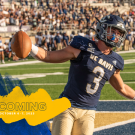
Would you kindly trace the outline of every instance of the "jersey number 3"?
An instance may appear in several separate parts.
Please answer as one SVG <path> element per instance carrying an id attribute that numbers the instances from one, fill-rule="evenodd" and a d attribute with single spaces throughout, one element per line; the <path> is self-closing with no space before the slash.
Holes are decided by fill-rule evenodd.
<path id="1" fill-rule="evenodd" d="M 86 89 L 87 93 L 92 94 L 93 94 L 98 90 L 99 84 L 102 79 L 104 75 L 104 69 L 98 66 L 94 68 L 93 73 L 97 74 L 95 73 L 99 72 L 100 74 L 97 79 L 96 76 L 93 81 L 95 84 L 95 85 L 94 89 L 91 88 L 91 84 L 87 84 Z"/>

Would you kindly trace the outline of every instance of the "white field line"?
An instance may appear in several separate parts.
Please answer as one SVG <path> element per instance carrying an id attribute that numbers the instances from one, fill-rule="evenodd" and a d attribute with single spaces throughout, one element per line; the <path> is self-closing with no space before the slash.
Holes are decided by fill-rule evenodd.
<path id="1" fill-rule="evenodd" d="M 25 65 L 32 64 L 40 63 L 43 61 L 34 60 L 34 61 L 20 62 L 15 63 L 3 64 L 0 65 L 0 69 L 2 67 L 8 67 L 21 65 Z M 135 63 L 135 60 L 134 59 L 130 59 L 128 60 L 124 60 L 125 65 L 126 64 Z M 69 63 L 57 63 L 58 64 L 71 64 Z M 43 63 L 46 64 L 54 64 L 52 63 Z M 56 64 L 56 63 L 55 63 L 55 64 Z"/>
<path id="2" fill-rule="evenodd" d="M 66 85 L 68 83 L 32 83 L 28 84 L 22 84 L 27 86 L 28 85 Z M 19 85 L 19 84 L 18 83 L 18 85 Z"/>
<path id="3" fill-rule="evenodd" d="M 94 129 L 94 133 L 95 132 L 107 129 L 112 128 L 117 126 L 121 126 L 126 124 L 135 122 L 135 119 L 129 119 L 131 120 L 121 121 L 123 122 L 118 122 L 108 125 L 99 127 Z M 53 124 L 53 120 L 49 120 L 51 121 L 47 121 L 46 123 L 50 130 L 50 126 Z M 113 113 L 113 112 L 112 111 L 112 113 Z"/>
<path id="4" fill-rule="evenodd" d="M 30 70 L 37 69 L 35 70 L 44 69 L 69 69 L 69 67 L 50 67 L 46 68 L 20 68 L 16 69 L 18 68 L 14 69 L 3 69 L 5 68 L 1 69 L 0 70 Z"/>
<path id="5" fill-rule="evenodd" d="M 9 67 L 13 66 L 24 65 L 33 64 L 42 63 L 42 61 L 34 60 L 36 61 L 32 61 L 22 62 L 13 63 L 5 64 L 0 64 L 0 68 L 3 67 Z M 67 64 L 71 64 L 69 63 L 56 63 L 59 64 L 65 64 L 63 65 Z M 52 64 L 53 66 L 53 63 L 45 63 L 44 61 L 44 64 Z M 55 62 L 54 64 L 56 64 Z"/>
<path id="6" fill-rule="evenodd" d="M 52 73 L 36 73 L 28 74 L 16 75 L 8 76 L 11 77 L 12 80 L 20 79 L 23 80 L 21 79 L 35 78 L 39 78 L 37 77 L 41 78 L 39 77 L 45 77 L 49 75 L 69 75 L 67 73 L 59 72 L 56 72 Z M 2 75 L 3 78 L 6 78 L 4 77 L 6 76 Z"/>
<path id="7" fill-rule="evenodd" d="M 131 73 L 135 73 L 135 72 L 120 72 L 120 74 L 129 73 L 130 74 Z"/>
<path id="8" fill-rule="evenodd" d="M 35 61 L 30 61 L 22 62 L 12 63 L 0 65 L 0 67 L 5 67 L 16 66 L 20 65 L 33 64 L 40 63 L 43 61 L 33 60 Z M 116 52 L 119 54 L 124 53 L 128 53 L 135 52 L 135 50 L 130 50 L 132 51 L 124 51 Z M 135 63 L 135 60 L 134 59 L 130 59 L 128 60 L 124 60 L 124 63 L 127 64 L 127 62 L 132 61 L 130 62 Z M 60 64 L 71 64 L 69 63 L 57 63 Z M 51 63 L 46 63 L 47 64 L 53 64 Z M 45 64 L 45 63 L 44 63 L 44 64 Z"/>
<path id="9" fill-rule="evenodd" d="M 4 64 L 2 65 L 1 63 L 0 67 L 5 67 L 16 66 L 21 65 L 32 64 L 41 63 L 41 61 L 28 61 L 26 62 L 20 62 L 14 63 Z"/>
<path id="10" fill-rule="evenodd" d="M 68 83 L 30 83 L 28 84 L 22 84 L 25 85 L 66 85 Z M 135 82 L 123 82 L 127 84 L 130 83 L 128 84 L 134 83 L 135 83 Z M 108 84 L 110 83 L 105 83 Z M 18 85 L 19 85 L 19 84 L 18 83 Z"/>
<path id="11" fill-rule="evenodd" d="M 96 111 L 96 113 L 135 113 L 135 111 Z"/>
<path id="12" fill-rule="evenodd" d="M 12 68 L 8 69 L 4 69 L 6 68 L 0 69 L 1 70 L 30 70 L 37 69 L 35 70 L 42 69 L 69 69 L 71 67 L 49 67 L 47 68 L 20 68 L 10 69 Z M 120 72 L 120 74 L 128 74 L 133 73 L 131 74 L 135 73 L 135 72 Z M 68 76 L 68 73 L 67 74 Z"/>
<path id="13" fill-rule="evenodd" d="M 124 64 L 128 64 L 135 63 L 135 59 L 131 59 L 127 60 L 124 60 Z"/>
<path id="14" fill-rule="evenodd" d="M 130 84 L 135 83 L 135 82 L 125 82 L 123 83 Z M 111 84 L 107 82 L 106 82 L 105 84 Z"/>
<path id="15" fill-rule="evenodd" d="M 126 53 L 130 53 L 135 52 L 135 50 L 131 50 L 129 51 L 123 51 L 115 52 L 119 54 Z"/>
<path id="16" fill-rule="evenodd" d="M 130 123 L 135 122 L 135 119 L 131 119 L 129 120 L 115 123 L 105 126 L 104 126 L 97 128 L 94 129 L 94 132 L 103 130 L 111 128 L 118 126 L 124 125 Z"/>
<path id="17" fill-rule="evenodd" d="M 117 102 L 121 101 L 123 102 L 124 101 L 128 101 L 135 102 L 135 100 L 98 100 L 101 102 L 107 102 L 105 101 L 109 102 L 107 101 L 111 102 L 109 101 L 114 102 L 119 101 Z"/>

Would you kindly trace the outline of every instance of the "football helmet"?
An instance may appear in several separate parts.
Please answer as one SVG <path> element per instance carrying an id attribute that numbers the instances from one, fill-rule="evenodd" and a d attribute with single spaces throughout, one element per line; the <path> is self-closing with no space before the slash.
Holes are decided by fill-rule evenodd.
<path id="1" fill-rule="evenodd" d="M 106 45 L 110 47 L 120 47 L 121 43 L 123 43 L 123 42 L 125 39 L 127 33 L 124 22 L 119 16 L 113 15 L 110 15 L 103 17 L 100 21 L 96 18 L 98 20 L 96 28 L 96 36 L 98 39 L 103 41 L 103 43 L 104 41 Z M 117 35 L 114 31 L 114 30 L 117 30 L 121 33 Z M 117 40 L 119 41 L 115 42 L 115 38 L 119 39 Z M 108 38 L 109 37 L 111 38 Z"/>

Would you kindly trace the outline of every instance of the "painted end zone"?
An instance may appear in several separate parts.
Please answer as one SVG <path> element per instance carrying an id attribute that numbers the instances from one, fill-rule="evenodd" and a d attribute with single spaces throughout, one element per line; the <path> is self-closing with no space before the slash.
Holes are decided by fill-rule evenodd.
<path id="1" fill-rule="evenodd" d="M 94 134 L 92 135 L 134 135 L 135 133 L 135 101 L 100 101 L 98 105 L 95 122 L 95 127 Z"/>
<path id="2" fill-rule="evenodd" d="M 99 103 L 97 109 L 95 121 L 95 125 L 94 134 L 92 135 L 134 135 L 135 133 L 135 101 L 99 101 Z M 53 124 L 52 120 L 46 122 L 50 130 L 52 129 L 52 124 Z"/>

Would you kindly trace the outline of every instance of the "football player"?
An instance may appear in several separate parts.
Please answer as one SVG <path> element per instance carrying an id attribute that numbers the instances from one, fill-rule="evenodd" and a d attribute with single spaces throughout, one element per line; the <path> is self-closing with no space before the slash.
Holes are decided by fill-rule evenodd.
<path id="1" fill-rule="evenodd" d="M 40 48 L 33 45 L 32 46 L 31 54 L 33 57 L 45 62 L 57 63 L 64 62 L 70 60 L 71 64 L 69 74 L 67 85 L 65 86 L 64 90 L 60 96 L 61 97 L 66 97 L 70 100 L 71 104 L 71 108 L 68 109 L 57 116 L 53 120 L 52 135 L 93 135 L 94 125 L 95 113 L 100 96 L 101 91 L 106 81 L 110 81 L 109 82 L 115 90 L 126 98 L 135 100 L 135 91 L 130 87 L 124 83 L 120 75 L 120 70 L 123 70 L 124 62 L 123 58 L 112 50 L 113 47 L 119 47 L 124 40 L 127 33 L 125 27 L 123 20 L 119 16 L 113 15 L 108 15 L 103 18 L 97 23 L 96 32 L 96 36 L 99 40 L 97 42 L 93 41 L 81 36 L 75 36 L 70 43 L 70 45 L 63 49 L 58 51 L 54 51 L 50 52 Z"/>

